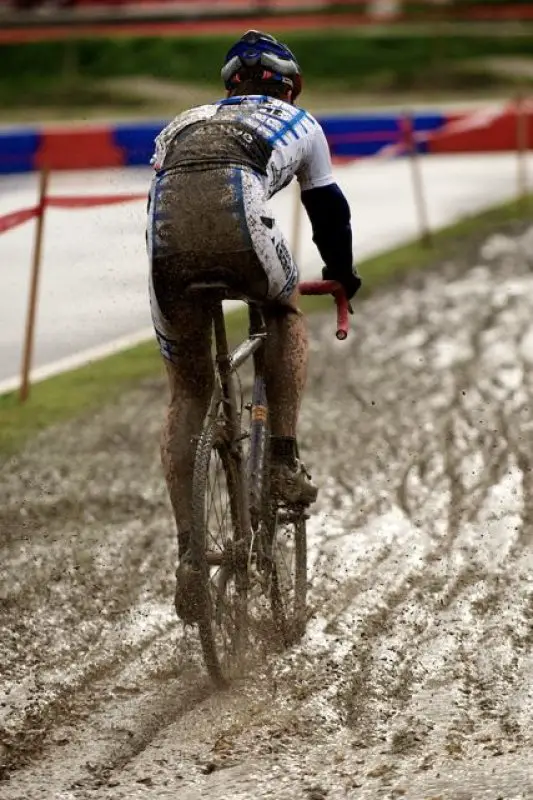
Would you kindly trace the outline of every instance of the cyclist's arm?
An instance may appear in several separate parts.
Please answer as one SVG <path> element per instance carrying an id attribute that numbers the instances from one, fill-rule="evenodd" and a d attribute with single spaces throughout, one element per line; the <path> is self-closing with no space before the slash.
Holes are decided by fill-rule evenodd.
<path id="1" fill-rule="evenodd" d="M 341 189 L 334 180 L 328 144 L 322 129 L 317 125 L 308 156 L 297 173 L 301 189 L 301 198 L 311 223 L 314 241 L 327 269 L 340 275 L 351 273 L 353 266 L 351 218 L 349 205 Z"/>
<path id="2" fill-rule="evenodd" d="M 351 272 L 353 267 L 351 218 L 349 206 L 346 199 L 339 186 L 335 182 L 323 187 L 302 191 L 301 198 L 310 220 L 312 228 L 314 241 L 327 269 L 339 274 Z"/>

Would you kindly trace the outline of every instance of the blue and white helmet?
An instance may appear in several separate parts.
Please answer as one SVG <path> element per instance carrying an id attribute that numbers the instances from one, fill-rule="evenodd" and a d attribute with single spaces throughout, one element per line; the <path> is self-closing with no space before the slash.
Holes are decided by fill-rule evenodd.
<path id="1" fill-rule="evenodd" d="M 294 56 L 288 47 L 278 41 L 271 35 L 255 30 L 249 30 L 230 49 L 227 54 L 220 74 L 227 90 L 236 89 L 241 81 L 239 73 L 244 69 L 258 67 L 263 67 L 263 72 L 259 79 L 271 82 L 278 81 L 285 84 L 292 89 L 292 96 L 293 102 L 301 92 L 302 82 L 300 68 Z"/>

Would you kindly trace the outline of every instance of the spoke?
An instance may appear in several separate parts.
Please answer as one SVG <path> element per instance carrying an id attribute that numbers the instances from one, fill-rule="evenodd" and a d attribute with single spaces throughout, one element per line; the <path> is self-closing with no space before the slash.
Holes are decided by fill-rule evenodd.
<path id="1" fill-rule="evenodd" d="M 217 474 L 223 477 L 223 488 L 221 485 L 222 481 L 219 481 L 219 503 L 220 513 L 217 517 L 221 537 L 225 545 L 229 538 L 228 533 L 227 522 L 228 512 L 231 506 L 231 500 L 229 496 L 229 490 L 224 460 L 220 455 L 218 455 Z M 226 501 L 223 506 L 222 497 L 224 495 Z"/>
<path id="2" fill-rule="evenodd" d="M 296 531 L 293 526 L 283 525 L 278 528 L 274 537 L 272 554 L 274 563 L 275 579 L 278 589 L 279 599 L 286 622 L 290 625 L 295 603 L 295 541 Z"/>
<path id="3" fill-rule="evenodd" d="M 216 496 L 220 494 L 220 488 L 218 480 L 218 465 L 216 460 L 215 464 L 214 475 L 214 483 L 212 487 L 212 496 L 213 500 L 212 505 L 212 509 L 216 518 L 217 530 L 220 531 L 220 520 L 217 508 Z M 218 454 L 214 457 L 218 460 Z"/>
<path id="4" fill-rule="evenodd" d="M 223 462 L 221 457 L 217 454 L 217 476 L 219 513 L 217 513 L 217 518 L 219 531 L 223 544 L 225 544 L 226 540 L 224 533 L 225 528 L 223 523 L 225 514 L 224 512 L 222 499 L 223 493 L 227 498 L 228 492 L 227 482 Z M 224 486 L 222 486 L 221 477 L 224 476 Z M 227 501 L 226 502 L 226 508 L 227 506 Z"/>
<path id="5" fill-rule="evenodd" d="M 212 486 L 212 505 L 217 524 L 217 530 L 215 535 L 208 529 L 209 537 L 219 550 L 223 550 L 232 537 L 231 534 L 231 502 L 227 480 L 224 468 L 224 461 L 217 452 L 216 461 L 217 461 L 214 472 L 216 477 L 216 486 Z M 215 495 L 218 495 L 218 509 L 217 506 L 217 500 Z M 223 504 L 223 494 L 226 502 Z M 223 481 L 220 479 L 224 477 Z"/>
<path id="6" fill-rule="evenodd" d="M 226 543 L 222 531 L 222 525 L 219 513 L 216 507 L 216 502 L 213 506 L 214 511 L 214 515 L 216 519 L 216 530 L 214 535 L 209 528 L 209 537 L 214 544 L 218 550 L 223 551 Z"/>
<path id="7" fill-rule="evenodd" d="M 223 513 L 222 520 L 222 524 L 226 533 L 224 538 L 226 542 L 231 538 L 229 534 L 228 523 L 228 518 L 231 518 L 231 512 L 230 514 L 231 507 L 229 498 Z"/>
<path id="8" fill-rule="evenodd" d="M 205 498 L 208 516 L 207 537 L 210 545 L 219 552 L 224 551 L 227 546 L 235 537 L 234 530 L 235 520 L 232 513 L 235 509 L 230 496 L 231 478 L 234 474 L 230 471 L 235 467 L 228 453 L 217 449 L 212 452 L 208 481 L 209 498 Z M 235 574 L 226 575 L 224 585 L 219 587 L 218 582 L 223 574 L 224 567 L 217 566 L 209 575 L 213 633 L 217 640 L 220 657 L 228 668 L 237 647 L 242 599 L 235 586 Z"/>
<path id="9" fill-rule="evenodd" d="M 215 491 L 212 480 L 212 476 L 211 469 L 209 469 L 207 477 L 208 483 L 209 501 L 208 505 L 206 502 L 206 521 L 207 527 L 209 530 L 212 516 L 212 513 L 215 495 Z"/>
<path id="10" fill-rule="evenodd" d="M 231 634 L 234 634 L 237 630 L 237 626 L 236 613 L 234 607 L 234 603 L 230 601 L 226 603 L 226 598 L 228 593 L 227 588 L 224 594 L 219 593 L 217 585 L 213 585 L 212 592 L 216 608 L 218 603 L 221 603 L 224 609 L 223 614 L 224 620 L 223 624 L 219 626 L 215 626 L 217 631 L 219 631 L 227 648 L 227 640 L 234 637 L 228 635 L 228 628 L 231 628 Z"/>

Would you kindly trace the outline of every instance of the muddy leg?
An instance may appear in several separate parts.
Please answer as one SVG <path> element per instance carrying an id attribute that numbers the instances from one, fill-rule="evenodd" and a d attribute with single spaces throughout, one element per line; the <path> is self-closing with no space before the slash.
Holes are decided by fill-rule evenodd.
<path id="1" fill-rule="evenodd" d="M 170 390 L 170 397 L 165 425 L 162 432 L 161 453 L 163 468 L 178 530 L 179 557 L 187 550 L 191 523 L 192 483 L 195 449 L 195 439 L 201 432 L 213 388 L 213 367 L 211 353 L 211 315 L 205 308 L 184 306 L 176 310 L 173 340 L 175 344 L 172 361 L 165 360 Z"/>
<path id="2" fill-rule="evenodd" d="M 287 452 L 279 452 L 280 456 L 286 455 L 290 457 L 295 454 L 290 443 L 295 442 L 298 416 L 307 376 L 308 344 L 306 323 L 303 315 L 278 308 L 266 312 L 266 319 L 268 334 L 265 353 L 265 371 L 267 395 L 270 413 L 273 454 L 275 458 L 278 450 Z M 290 300 L 292 305 L 296 305 L 297 298 L 296 293 Z"/>

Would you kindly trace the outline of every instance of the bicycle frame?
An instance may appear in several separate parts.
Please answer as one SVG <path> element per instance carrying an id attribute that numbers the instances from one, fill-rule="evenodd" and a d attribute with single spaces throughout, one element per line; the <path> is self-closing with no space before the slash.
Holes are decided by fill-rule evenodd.
<path id="1" fill-rule="evenodd" d="M 211 413 L 216 414 L 221 398 L 223 403 L 227 434 L 235 456 L 242 459 L 241 446 L 242 437 L 235 388 L 232 376 L 252 355 L 254 359 L 254 380 L 251 405 L 251 432 L 250 455 L 247 486 L 242 486 L 243 497 L 249 499 L 243 506 L 249 509 L 250 519 L 246 521 L 255 526 L 259 517 L 261 505 L 263 469 L 268 415 L 264 371 L 264 358 L 263 345 L 266 338 L 266 327 L 262 312 L 256 304 L 249 304 L 249 335 L 245 340 L 230 352 L 227 339 L 222 301 L 217 299 L 213 309 L 213 322 L 215 337 L 215 359 L 219 384 L 215 392 Z"/>
<path id="2" fill-rule="evenodd" d="M 249 633 L 255 620 L 261 624 L 252 637 L 260 641 L 264 615 L 256 616 L 252 609 L 258 590 L 269 602 L 274 634 L 286 645 L 300 639 L 305 629 L 307 566 L 305 508 L 295 504 L 293 509 L 269 494 L 269 427 L 265 372 L 265 342 L 267 334 L 263 307 L 249 302 L 249 330 L 247 338 L 229 352 L 222 300 L 232 297 L 230 287 L 224 284 L 197 283 L 189 288 L 203 293 L 202 301 L 210 310 L 214 328 L 216 381 L 208 414 L 196 446 L 193 479 L 191 550 L 192 564 L 198 571 L 197 620 L 204 659 L 208 670 L 217 683 L 226 684 L 226 671 L 246 657 Z M 245 407 L 251 412 L 250 425 L 242 424 L 242 408 L 233 373 L 251 357 L 254 363 L 252 402 Z M 338 319 L 341 337 L 345 338 L 347 330 L 347 302 L 334 283 L 320 282 L 303 288 L 313 293 L 336 292 Z M 220 499 L 219 512 L 216 503 L 217 488 Z"/>
<path id="3" fill-rule="evenodd" d="M 241 487 L 244 505 L 248 510 L 249 518 L 244 521 L 255 529 L 260 519 L 263 490 L 264 465 L 268 427 L 268 406 L 266 392 L 263 345 L 267 335 L 265 320 L 259 304 L 249 303 L 249 332 L 247 338 L 229 353 L 221 295 L 214 304 L 213 321 L 215 336 L 215 359 L 219 381 L 219 394 L 215 392 L 212 414 L 216 412 L 221 397 L 223 401 L 229 439 L 236 456 L 242 458 L 241 443 L 242 437 L 234 385 L 232 378 L 233 373 L 252 356 L 254 360 L 254 380 L 250 407 L 251 416 L 250 451 L 247 474 L 247 484 Z M 302 282 L 299 287 L 301 295 L 332 294 L 337 307 L 337 338 L 342 340 L 346 338 L 348 331 L 348 313 L 350 308 L 341 285 L 333 281 Z"/>

